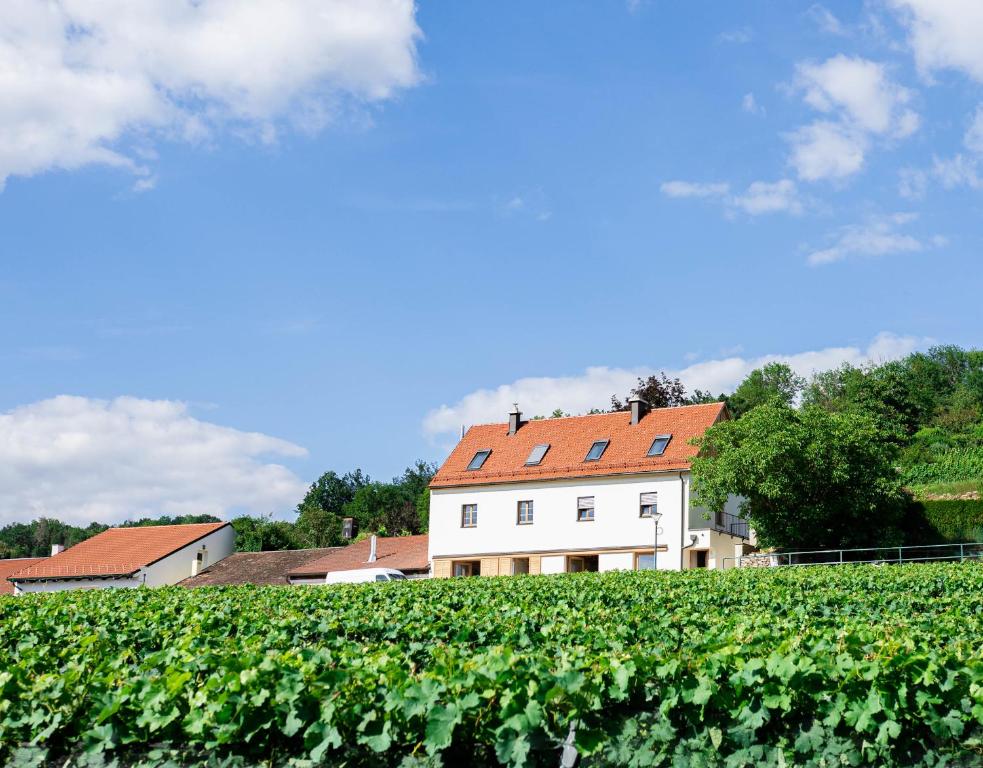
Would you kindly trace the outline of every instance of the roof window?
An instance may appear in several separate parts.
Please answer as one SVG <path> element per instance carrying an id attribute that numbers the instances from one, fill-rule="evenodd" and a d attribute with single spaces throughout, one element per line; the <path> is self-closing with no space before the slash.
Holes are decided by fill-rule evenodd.
<path id="1" fill-rule="evenodd" d="M 597 461 L 601 458 L 609 443 L 609 440 L 598 440 L 593 443 L 585 458 L 585 461 Z"/>
<path id="2" fill-rule="evenodd" d="M 490 454 L 492 449 L 483 449 L 476 452 L 476 453 L 467 467 L 467 470 L 477 470 L 481 469 L 484 463 Z"/>
<path id="3" fill-rule="evenodd" d="M 671 439 L 672 435 L 658 435 L 655 438 L 647 454 L 650 457 L 655 457 L 663 455 Z"/>
<path id="4" fill-rule="evenodd" d="M 539 465 L 543 459 L 550 447 L 550 444 L 539 444 L 534 446 L 525 463 L 528 466 Z"/>

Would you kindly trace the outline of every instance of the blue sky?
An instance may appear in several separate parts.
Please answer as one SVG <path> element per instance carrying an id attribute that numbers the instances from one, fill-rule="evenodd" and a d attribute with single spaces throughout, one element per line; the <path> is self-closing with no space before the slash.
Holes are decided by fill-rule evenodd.
<path id="1" fill-rule="evenodd" d="M 0 148 L 0 442 L 7 501 L 0 504 L 0 521 L 46 514 L 75 519 L 113 519 L 175 511 L 288 513 L 306 484 L 324 470 L 361 468 L 385 480 L 416 459 L 442 460 L 462 424 L 501 419 L 516 399 L 527 413 L 597 408 L 649 370 L 678 372 L 690 388 L 728 389 L 763 359 L 787 359 L 804 373 L 844 361 L 884 360 L 938 342 L 975 346 L 981 336 L 983 136 L 983 12 L 975 2 L 912 0 L 857 3 L 425 3 L 373 0 L 358 4 L 257 0 L 244 11 L 228 0 L 174 6 L 155 0 L 140 10 L 76 1 L 48 13 L 26 0 L 0 24 Z"/>

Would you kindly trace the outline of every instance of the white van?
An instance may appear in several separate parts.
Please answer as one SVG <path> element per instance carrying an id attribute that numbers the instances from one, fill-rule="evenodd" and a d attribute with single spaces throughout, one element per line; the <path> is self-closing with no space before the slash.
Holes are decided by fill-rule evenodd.
<path id="1" fill-rule="evenodd" d="M 325 579 L 325 584 L 342 583 L 383 582 L 399 580 L 405 580 L 406 576 L 399 570 L 387 568 L 365 568 L 350 570 L 340 570 L 327 573 Z"/>

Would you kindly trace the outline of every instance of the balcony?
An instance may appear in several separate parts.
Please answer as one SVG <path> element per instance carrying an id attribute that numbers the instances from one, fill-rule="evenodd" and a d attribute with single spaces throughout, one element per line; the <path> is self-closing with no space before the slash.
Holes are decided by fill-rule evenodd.
<path id="1" fill-rule="evenodd" d="M 742 539 L 749 539 L 749 526 L 747 521 L 736 515 L 725 512 L 719 512 L 711 513 L 699 508 L 689 510 L 689 529 L 693 531 L 709 529 L 713 530 Z"/>

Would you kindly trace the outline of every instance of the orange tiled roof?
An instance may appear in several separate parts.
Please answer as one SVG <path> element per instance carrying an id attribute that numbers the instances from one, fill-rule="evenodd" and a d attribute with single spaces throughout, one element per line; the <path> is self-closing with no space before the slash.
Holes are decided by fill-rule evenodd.
<path id="1" fill-rule="evenodd" d="M 229 524 L 225 522 L 213 523 L 119 528 L 111 528 L 66 550 L 10 575 L 17 580 L 129 575 Z"/>
<path id="2" fill-rule="evenodd" d="M 323 557 L 304 564 L 290 571 L 289 576 L 301 577 L 322 576 L 330 572 L 345 570 L 356 570 L 366 568 L 389 568 L 406 571 L 416 571 L 428 569 L 429 563 L 427 534 L 401 537 L 377 537 L 377 560 L 371 563 L 367 562 L 370 550 L 370 540 L 366 539 L 341 548 Z"/>
<path id="3" fill-rule="evenodd" d="M 12 582 L 8 581 L 9 576 L 27 567 L 40 562 L 46 558 L 24 558 L 0 559 L 0 595 L 14 595 L 14 586 Z"/>
<path id="4" fill-rule="evenodd" d="M 723 403 L 654 409 L 641 418 L 637 425 L 632 425 L 630 411 L 523 422 L 514 435 L 508 435 L 508 423 L 480 425 L 470 428 L 436 474 L 430 485 L 435 488 L 492 483 L 502 483 L 688 469 L 697 449 L 689 443 L 690 439 L 701 436 L 713 423 L 728 416 Z M 667 433 L 673 437 L 662 456 L 648 458 L 647 453 L 655 437 Z M 548 443 L 550 447 L 540 465 L 526 467 L 525 463 L 535 445 Z M 600 461 L 584 462 L 592 443 L 599 440 L 610 441 Z M 491 453 L 480 470 L 468 471 L 467 467 L 477 451 L 491 448 Z"/>

